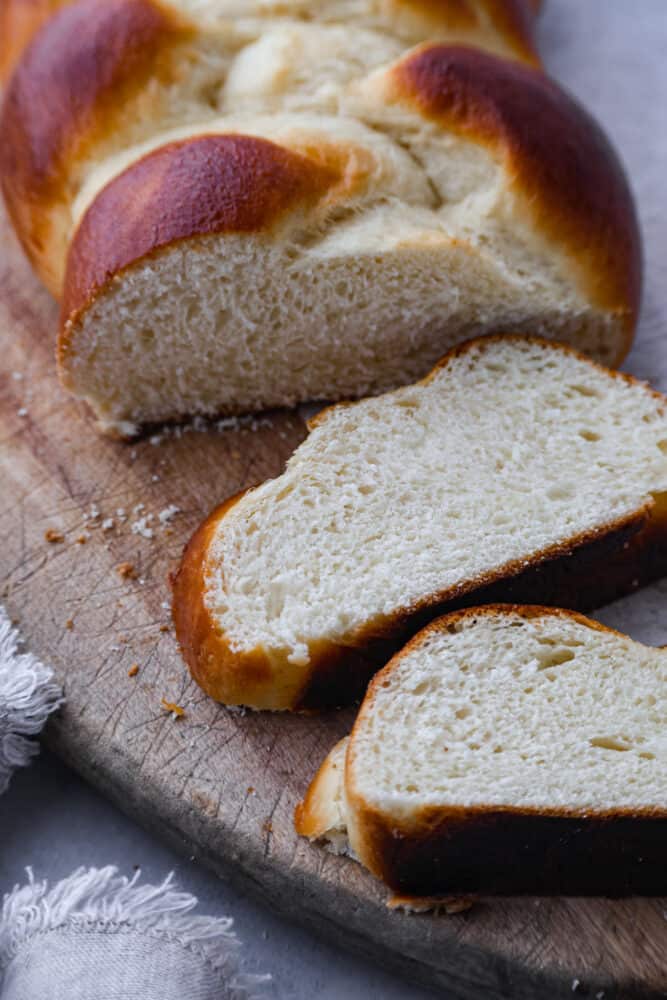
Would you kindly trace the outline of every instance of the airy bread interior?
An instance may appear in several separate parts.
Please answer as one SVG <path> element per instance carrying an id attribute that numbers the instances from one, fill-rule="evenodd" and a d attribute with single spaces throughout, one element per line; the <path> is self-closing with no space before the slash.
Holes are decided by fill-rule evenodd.
<path id="1" fill-rule="evenodd" d="M 356 723 L 346 760 L 346 786 L 368 806 L 393 816 L 409 815 L 422 806 L 493 807 L 574 812 L 666 809 L 667 739 L 667 651 L 645 647 L 623 635 L 591 626 L 581 617 L 545 610 L 530 617 L 519 611 L 502 608 L 471 611 L 448 623 L 446 618 L 425 631 L 377 677 Z"/>
<path id="2" fill-rule="evenodd" d="M 333 233 L 312 239 L 305 232 L 294 234 L 294 240 L 280 246 L 246 237 L 205 237 L 175 246 L 135 266 L 97 298 L 76 327 L 61 373 L 66 387 L 93 406 L 102 429 L 131 435 L 139 425 L 196 413 L 212 415 L 295 405 L 301 401 L 373 395 L 423 376 L 443 353 L 462 340 L 500 328 L 552 336 L 584 348 L 590 355 L 608 358 L 616 341 L 608 315 L 596 311 L 546 273 L 519 271 L 485 250 L 479 251 L 441 231 L 426 229 L 432 213 L 415 209 L 410 220 L 383 204 L 363 218 L 339 223 Z"/>
<path id="3" fill-rule="evenodd" d="M 401 612 L 425 601 L 535 559 L 554 547 L 605 531 L 639 511 L 667 490 L 667 415 L 663 399 L 639 383 L 614 375 L 564 348 L 531 338 L 489 338 L 473 342 L 456 351 L 425 381 L 383 396 L 325 410 L 280 477 L 249 492 L 221 518 L 208 550 L 204 602 L 232 652 L 260 650 L 302 667 L 322 642 L 355 645 L 364 633 L 382 632 Z"/>
<path id="4" fill-rule="evenodd" d="M 571 612 L 554 609 L 503 605 L 475 608 L 437 620 L 420 634 L 376 677 L 367 694 L 352 733 L 332 748 L 295 813 L 297 832 L 324 843 L 332 852 L 350 854 L 376 868 L 374 828 L 399 829 L 417 842 L 428 824 L 487 814 L 592 818 L 665 816 L 666 804 L 667 651 L 645 646 Z"/>

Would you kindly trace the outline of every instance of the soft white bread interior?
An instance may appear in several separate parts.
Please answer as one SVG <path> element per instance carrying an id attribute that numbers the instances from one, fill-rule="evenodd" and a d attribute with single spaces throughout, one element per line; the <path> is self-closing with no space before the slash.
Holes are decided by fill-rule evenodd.
<path id="1" fill-rule="evenodd" d="M 348 851 L 399 892 L 430 896 L 441 892 L 466 891 L 606 892 L 665 891 L 664 847 L 659 871 L 657 831 L 667 832 L 667 650 L 648 648 L 575 613 L 551 609 L 507 605 L 472 609 L 439 619 L 414 638 L 372 681 L 349 740 L 340 742 L 325 761 L 296 814 L 297 829 L 305 836 L 326 841 L 337 852 Z M 555 837 L 541 858 L 532 841 L 541 846 L 545 829 Z M 617 824 L 631 825 L 632 837 L 623 845 Z M 642 840 L 647 854 L 636 853 Z"/>
<path id="2" fill-rule="evenodd" d="M 404 631 L 417 615 L 494 580 L 509 580 L 550 556 L 570 556 L 575 548 L 646 518 L 667 489 L 667 411 L 664 398 L 631 378 L 607 371 L 567 348 L 535 338 L 485 337 L 455 350 L 422 382 L 375 399 L 332 407 L 315 418 L 308 439 L 296 450 L 284 473 L 215 512 L 193 539 L 175 579 L 174 613 L 181 646 L 196 678 L 216 699 L 264 708 L 289 708 L 304 702 L 310 686 L 331 681 L 341 703 L 353 696 L 345 687 L 353 681 L 346 667 L 377 641 Z M 604 587 L 603 572 L 595 586 Z"/>

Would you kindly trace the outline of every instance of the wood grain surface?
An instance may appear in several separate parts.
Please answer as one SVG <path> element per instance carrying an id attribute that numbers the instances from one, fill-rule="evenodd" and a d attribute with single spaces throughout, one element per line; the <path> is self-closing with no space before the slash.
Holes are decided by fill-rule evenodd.
<path id="1" fill-rule="evenodd" d="M 68 703 L 48 728 L 47 742 L 89 780 L 160 836 L 319 932 L 453 998 L 554 998 L 578 995 L 625 998 L 667 995 L 666 900 L 497 899 L 480 901 L 471 911 L 454 917 L 410 916 L 387 911 L 384 890 L 358 866 L 297 840 L 291 815 L 317 765 L 337 738 L 349 729 L 352 712 L 294 717 L 237 713 L 211 703 L 191 682 L 181 662 L 169 624 L 167 576 L 195 524 L 220 499 L 277 472 L 306 431 L 297 414 L 275 414 L 238 429 L 187 429 L 129 445 L 100 438 L 84 408 L 63 395 L 55 379 L 53 353 L 56 306 L 34 279 L 3 217 L 0 226 L 0 570 L 4 600 L 32 650 L 54 666 Z M 649 265 L 642 330 L 628 368 L 666 389 L 667 243 L 665 236 L 667 147 L 657 148 L 667 89 L 665 72 L 654 67 L 645 52 L 664 53 L 667 39 L 662 0 L 646 0 L 644 26 L 624 1 L 581 5 L 580 0 L 553 0 L 542 27 L 543 49 L 563 80 L 573 78 L 620 143 L 640 201 Z M 646 642 L 667 643 L 665 582 L 605 609 L 598 617 Z M 623 87 L 598 69 L 612 65 L 623 75 Z M 599 56 L 586 59 L 582 33 L 587 32 Z M 592 25 L 595 9 L 613 14 L 608 23 Z M 175 720 L 162 701 L 183 706 L 185 715 Z M 158 516 L 172 505 L 180 511 L 164 524 Z"/>

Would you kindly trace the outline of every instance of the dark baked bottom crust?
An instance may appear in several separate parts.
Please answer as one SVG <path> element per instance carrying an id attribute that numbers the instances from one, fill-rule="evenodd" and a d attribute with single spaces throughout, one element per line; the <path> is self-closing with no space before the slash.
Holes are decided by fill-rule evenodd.
<path id="1" fill-rule="evenodd" d="M 662 806 L 608 809 L 583 809 L 564 806 L 526 807 L 508 805 L 444 806 L 423 806 L 412 811 L 407 818 L 388 816 L 368 804 L 347 782 L 346 787 L 349 815 L 354 816 L 355 850 L 361 862 L 399 896 L 412 898 L 412 906 L 435 897 L 481 895 L 547 895 L 660 896 L 667 893 L 667 794 Z M 353 746 L 356 728 L 373 708 L 374 691 L 402 658 L 417 649 L 429 634 L 453 629 L 459 620 L 506 613 L 528 619 L 546 616 L 574 620 L 602 634 L 614 631 L 573 611 L 529 605 L 491 605 L 455 612 L 432 623 L 381 672 L 372 683 L 350 738 Z M 316 777 L 308 793 L 317 799 Z M 309 808 L 306 795 L 304 812 Z"/>
<path id="2" fill-rule="evenodd" d="M 435 829 L 409 837 L 375 825 L 373 840 L 374 872 L 392 889 L 402 895 L 435 897 L 440 894 L 520 894 L 543 895 L 663 896 L 667 891 L 667 812 L 654 816 L 635 816 L 628 812 L 611 813 L 605 816 L 573 817 L 495 809 L 477 809 L 444 819 Z"/>

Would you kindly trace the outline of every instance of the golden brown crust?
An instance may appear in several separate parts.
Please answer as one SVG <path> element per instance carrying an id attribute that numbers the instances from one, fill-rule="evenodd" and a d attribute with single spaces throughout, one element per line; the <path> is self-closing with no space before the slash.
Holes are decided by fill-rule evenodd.
<path id="1" fill-rule="evenodd" d="M 297 669 L 284 657 L 274 663 L 276 674 L 281 668 L 299 680 L 291 686 L 292 701 L 271 705 L 272 691 L 267 688 L 260 706 L 243 689 L 240 666 L 235 667 L 239 703 L 259 707 L 318 709 L 348 704 L 362 694 L 370 677 L 414 634 L 435 618 L 454 609 L 492 602 L 525 602 L 529 600 L 589 611 L 667 573 L 667 496 L 660 495 L 632 514 L 579 535 L 450 588 L 424 597 L 413 604 L 369 623 L 334 642 L 323 642 L 309 646 L 309 666 Z M 233 658 L 226 646 L 219 664 L 206 648 L 206 667 L 197 667 L 197 681 L 213 697 L 222 700 L 218 673 L 228 671 Z M 203 565 L 208 553 L 206 544 L 186 549 L 184 563 L 200 562 L 192 577 L 195 586 L 180 589 L 179 600 L 203 603 Z M 667 399 L 627 374 L 609 371 L 573 349 L 536 338 L 508 335 L 504 338 L 543 343 L 551 349 L 566 351 L 613 377 L 641 387 L 667 406 Z M 201 662 L 197 647 L 205 642 L 207 633 L 177 624 L 176 628 L 189 666 Z M 428 382 L 439 369 L 461 354 L 503 338 L 497 334 L 468 341 L 450 351 L 421 383 Z M 207 522 L 207 540 L 212 538 L 229 507 L 222 505 Z M 178 608 L 175 600 L 175 612 L 188 622 L 188 610 Z M 253 686 L 253 697 L 258 697 L 258 688 Z M 325 419 L 332 406 L 318 419 Z"/>
<path id="2" fill-rule="evenodd" d="M 213 510 L 185 547 L 178 570 L 170 578 L 173 593 L 172 612 L 176 636 L 184 659 L 199 686 L 215 700 L 231 705 L 243 705 L 259 710 L 285 710 L 311 707 L 309 697 L 317 708 L 335 707 L 361 696 L 378 665 L 362 656 L 346 656 L 347 648 L 328 643 L 310 646 L 311 663 L 304 667 L 288 662 L 287 653 L 259 648 L 241 653 L 232 650 L 224 633 L 215 623 L 205 602 L 206 580 L 211 541 L 224 517 L 245 493 L 240 493 Z"/>
<path id="3" fill-rule="evenodd" d="M 317 707 L 333 707 L 362 694 L 378 664 L 369 664 L 362 670 L 363 661 L 346 662 L 344 649 L 329 642 L 311 646 L 312 661 L 317 664 L 317 676 L 313 678 L 313 665 L 299 666 L 288 661 L 288 652 L 258 648 L 240 653 L 232 649 L 223 631 L 216 625 L 205 601 L 210 544 L 222 519 L 245 493 L 240 493 L 213 510 L 186 546 L 178 569 L 170 578 L 173 593 L 172 612 L 176 635 L 184 659 L 193 677 L 204 691 L 216 700 L 228 705 L 244 705 L 259 710 L 282 710 L 303 707 L 303 692 L 311 686 L 316 692 Z"/>
<path id="4" fill-rule="evenodd" d="M 414 827 L 407 831 L 390 819 L 365 809 L 357 818 L 363 833 L 362 846 L 354 844 L 362 863 L 395 892 L 415 897 L 431 897 L 446 894 L 660 896 L 667 892 L 667 869 L 664 863 L 664 845 L 667 832 L 667 810 L 640 811 L 620 810 L 606 814 L 569 815 L 564 811 L 482 807 L 474 809 L 425 810 Z"/>
<path id="5" fill-rule="evenodd" d="M 65 4 L 69 0 L 4 0 L 0 5 L 0 38 L 2 42 L 0 49 L 0 82 L 8 78 L 31 39 L 52 13 Z"/>
<path id="6" fill-rule="evenodd" d="M 261 703 L 269 694 L 272 701 L 279 701 L 279 692 L 274 690 L 271 664 L 268 658 L 261 650 L 239 655 L 232 652 L 224 636 L 214 622 L 204 600 L 207 557 L 210 542 L 220 520 L 244 494 L 240 493 L 217 507 L 201 525 L 185 548 L 179 568 L 170 580 L 173 594 L 173 617 L 176 634 L 183 656 L 195 680 L 213 698 L 228 704 L 253 704 L 257 707 L 280 708 L 273 704 L 265 706 Z"/>
<path id="7" fill-rule="evenodd" d="M 69 200 L 68 180 L 78 160 L 101 138 L 111 135 L 128 114 L 133 97 L 141 92 L 149 78 L 166 84 L 179 73 L 176 51 L 195 36 L 195 27 L 155 0 L 78 0 L 59 9 L 36 34 L 10 80 L 0 119 L 0 178 L 10 217 L 27 254 L 52 292 L 59 294 L 64 250 L 58 241 L 66 241 L 65 223 L 56 217 L 59 202 L 66 208 Z"/>
<path id="8" fill-rule="evenodd" d="M 354 738 L 366 715 L 373 711 L 373 696 L 397 664 L 420 646 L 429 635 L 453 629 L 463 620 L 508 613 L 526 618 L 558 617 L 572 620 L 595 631 L 621 634 L 576 612 L 543 606 L 497 604 L 457 611 L 436 620 L 414 637 L 371 682 L 349 739 L 344 786 L 347 819 L 352 835 L 352 846 L 361 863 L 401 896 L 425 898 L 447 894 L 545 894 L 662 895 L 667 889 L 667 870 L 664 864 L 664 839 L 667 832 L 667 808 L 605 810 L 484 806 L 468 807 L 423 807 L 401 820 L 370 807 L 351 781 L 349 762 L 354 746 Z M 326 760 L 303 801 L 303 811 L 308 806 L 310 814 L 296 829 L 306 835 L 318 837 L 325 832 L 314 822 L 325 809 L 312 789 L 326 765 Z"/>
<path id="9" fill-rule="evenodd" d="M 532 0 L 486 0 L 485 7 L 487 15 L 495 30 L 512 41 L 517 51 L 525 62 L 537 67 L 541 66 L 541 62 L 535 46 L 533 28 L 535 17 L 537 11 Z"/>
<path id="10" fill-rule="evenodd" d="M 71 5 L 74 0 L 4 0 L 0 7 L 0 38 L 4 39 L 0 52 L 0 81 L 7 79 L 32 38 L 53 13 L 66 5 Z M 483 0 L 481 5 L 494 28 L 518 57 L 536 65 L 540 62 L 534 44 L 532 25 L 541 0 Z M 432 0 L 403 0 L 406 6 L 416 8 L 427 18 L 443 22 L 444 27 L 449 28 L 452 24 L 473 29 L 479 24 L 469 0 L 441 0 L 434 4 Z"/>
<path id="11" fill-rule="evenodd" d="M 29 258 L 51 291 L 59 296 L 69 223 L 68 208 L 78 163 L 94 146 L 112 135 L 128 122 L 148 114 L 157 88 L 174 82 L 190 70 L 188 54 L 199 28 L 168 5 L 152 0 L 7 0 L 0 26 L 5 22 L 17 41 L 8 48 L 7 63 L 16 61 L 30 36 L 33 42 L 23 53 L 10 84 L 1 121 L 4 154 L 0 154 L 0 173 L 10 216 Z M 537 65 L 525 0 L 480 0 L 492 35 L 496 34 L 518 58 Z M 419 0 L 409 0 L 407 5 L 419 7 L 436 26 L 441 20 L 445 26 L 470 22 L 471 30 L 484 27 L 477 11 L 481 4 L 471 5 L 470 0 L 447 0 L 442 9 Z M 139 101 L 145 91 L 148 107 Z"/>
<path id="12" fill-rule="evenodd" d="M 149 153 L 111 181 L 94 200 L 79 225 L 69 251 L 62 309 L 62 331 L 59 346 L 61 364 L 66 358 L 78 315 L 111 279 L 132 263 L 182 240 L 213 233 L 268 233 L 286 214 L 312 206 L 338 185 L 342 178 L 333 156 L 323 159 L 309 158 L 265 139 L 244 135 L 207 135 L 168 144 Z"/>
<path id="13" fill-rule="evenodd" d="M 321 838 L 339 823 L 344 825 L 344 817 L 336 802 L 343 786 L 343 776 L 345 753 L 349 737 L 345 737 L 334 746 L 322 763 L 311 783 L 302 802 L 297 804 L 294 814 L 294 823 L 298 834 L 313 839 Z"/>
<path id="14" fill-rule="evenodd" d="M 466 137 L 487 145 L 502 164 L 538 230 L 556 245 L 563 246 L 576 264 L 573 275 L 579 275 L 584 292 L 601 308 L 615 314 L 626 330 L 626 345 L 618 363 L 629 349 L 637 319 L 641 289 L 641 242 L 633 199 L 618 157 L 596 122 L 568 95 L 540 71 L 472 49 L 439 45 L 424 45 L 400 60 L 386 77 L 384 98 L 414 106 L 421 114 Z"/>
<path id="15" fill-rule="evenodd" d="M 441 26 L 444 30 L 461 29 L 472 32 L 489 25 L 505 43 L 507 52 L 532 65 L 539 66 L 540 60 L 535 45 L 533 29 L 536 11 L 534 0 L 479 0 L 475 2 L 468 0 L 400 0 L 405 6 L 414 8 L 433 24 L 434 32 Z"/>

